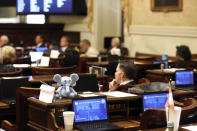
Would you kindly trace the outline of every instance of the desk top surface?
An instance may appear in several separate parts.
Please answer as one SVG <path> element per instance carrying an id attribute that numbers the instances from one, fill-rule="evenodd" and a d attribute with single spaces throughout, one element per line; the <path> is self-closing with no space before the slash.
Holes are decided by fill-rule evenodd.
<path id="1" fill-rule="evenodd" d="M 56 100 L 52 103 L 47 103 L 39 101 L 38 99 L 34 97 L 30 97 L 29 99 L 28 97 L 28 101 L 31 103 L 37 104 L 41 105 L 45 107 L 50 107 L 61 106 L 70 105 L 72 103 L 72 99 L 58 99 Z M 108 95 L 107 94 L 107 98 L 108 102 L 126 102 L 135 100 L 140 99 L 141 99 L 141 95 L 130 96 L 124 97 L 116 97 Z M 187 90 L 189 91 L 181 90 L 177 89 L 177 90 L 173 92 L 174 97 L 178 97 L 188 95 L 192 95 L 197 93 L 197 91 L 193 90 Z M 96 92 L 94 93 L 86 93 L 84 94 L 88 94 L 92 95 L 91 94 L 99 96 L 105 95 L 101 93 L 104 93 L 102 92 Z M 79 97 L 83 97 L 81 95 L 83 94 L 79 94 Z"/>
<path id="2" fill-rule="evenodd" d="M 184 127 L 192 126 L 197 126 L 197 123 L 192 123 L 194 124 L 181 125 L 180 126 L 178 131 L 192 131 L 190 130 L 184 129 Z M 143 130 L 144 131 L 165 131 L 166 129 L 166 127 L 162 128 L 151 129 Z M 196 128 L 197 128 L 197 127 L 194 127 Z"/>
<path id="3" fill-rule="evenodd" d="M 185 70 L 185 68 L 173 68 L 169 69 L 162 69 L 164 70 L 158 69 L 154 69 L 146 70 L 147 73 L 154 74 L 163 75 L 167 75 L 171 74 L 171 75 L 175 74 L 176 70 Z M 197 73 L 197 70 L 194 70 L 195 73 Z"/>

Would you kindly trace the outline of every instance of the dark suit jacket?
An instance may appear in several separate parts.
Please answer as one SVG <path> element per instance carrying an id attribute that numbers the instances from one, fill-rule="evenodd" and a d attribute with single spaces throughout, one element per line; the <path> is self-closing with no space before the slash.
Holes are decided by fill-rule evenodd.
<path id="1" fill-rule="evenodd" d="M 43 43 L 38 47 L 45 47 L 45 44 Z"/>
<path id="2" fill-rule="evenodd" d="M 71 48 L 68 47 L 65 52 L 61 51 L 60 53 L 65 55 L 65 57 L 63 61 L 61 61 L 63 62 L 59 64 L 63 67 L 69 67 L 74 65 L 78 65 L 79 57 L 80 57 L 79 53 Z"/>
<path id="3" fill-rule="evenodd" d="M 133 86 L 137 83 L 134 81 L 132 81 L 124 85 L 119 86 L 117 89 L 117 91 L 119 91 L 128 92 L 128 88 L 134 87 Z"/>
<path id="4" fill-rule="evenodd" d="M 177 60 L 175 64 L 176 64 L 176 68 L 187 68 L 187 65 L 188 61 L 185 61 Z"/>

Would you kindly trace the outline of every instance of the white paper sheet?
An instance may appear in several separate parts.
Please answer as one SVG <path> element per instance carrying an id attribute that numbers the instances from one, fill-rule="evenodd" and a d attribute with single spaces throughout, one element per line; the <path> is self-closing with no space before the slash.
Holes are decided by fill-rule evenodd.
<path id="1" fill-rule="evenodd" d="M 30 66 L 29 64 L 13 64 L 13 67 L 18 68 L 26 68 Z"/>
<path id="2" fill-rule="evenodd" d="M 181 127 L 184 129 L 191 131 L 197 131 L 197 125 L 193 126 L 189 126 Z"/>
<path id="3" fill-rule="evenodd" d="M 123 92 L 117 91 L 113 91 L 115 92 L 102 92 L 101 94 L 114 97 L 128 97 L 137 96 L 137 95 Z"/>
<path id="4" fill-rule="evenodd" d="M 39 65 L 39 66 L 44 67 L 48 67 L 49 66 L 50 58 L 45 56 L 43 56 L 41 57 L 41 61 Z"/>
<path id="5" fill-rule="evenodd" d="M 94 97 L 99 95 L 93 94 L 80 94 L 81 97 Z"/>
<path id="6" fill-rule="evenodd" d="M 58 50 L 52 50 L 51 49 L 50 58 L 58 58 L 59 54 L 60 54 Z"/>
<path id="7" fill-rule="evenodd" d="M 54 95 L 55 87 L 54 87 L 47 85 L 42 84 L 40 88 L 40 93 L 39 100 L 43 102 L 49 103 L 53 103 L 52 102 Z"/>
<path id="8" fill-rule="evenodd" d="M 43 55 L 43 52 L 30 52 L 29 54 L 31 57 L 31 62 L 35 62 L 39 60 L 39 58 L 40 60 Z"/>

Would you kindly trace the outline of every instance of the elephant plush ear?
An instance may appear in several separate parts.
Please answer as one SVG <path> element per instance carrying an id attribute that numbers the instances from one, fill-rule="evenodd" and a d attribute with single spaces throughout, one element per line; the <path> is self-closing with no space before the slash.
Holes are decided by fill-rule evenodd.
<path id="1" fill-rule="evenodd" d="M 57 74 L 55 75 L 54 75 L 53 79 L 56 83 L 57 82 L 58 85 L 61 85 L 61 77 L 62 79 L 61 75 Z"/>
<path id="2" fill-rule="evenodd" d="M 71 86 L 75 86 L 76 85 L 76 81 L 80 80 L 79 79 L 79 78 L 78 74 L 73 73 L 73 74 L 70 75 L 71 80 L 72 82 L 71 81 Z"/>

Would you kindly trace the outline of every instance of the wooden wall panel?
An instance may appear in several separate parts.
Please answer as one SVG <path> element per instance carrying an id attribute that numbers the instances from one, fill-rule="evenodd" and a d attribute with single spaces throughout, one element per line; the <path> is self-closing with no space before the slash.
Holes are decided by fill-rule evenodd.
<path id="1" fill-rule="evenodd" d="M 40 33 L 44 35 L 45 37 L 45 42 L 49 41 L 49 40 L 54 38 L 59 40 L 62 35 L 66 35 L 70 37 L 71 39 L 71 43 L 79 43 L 80 39 L 80 32 L 63 32 L 64 24 L 0 24 L 0 35 L 4 34 L 8 35 L 9 39 L 10 39 L 10 43 L 19 44 L 22 40 L 25 46 L 30 46 L 35 44 L 35 42 L 34 40 L 36 35 Z"/>

